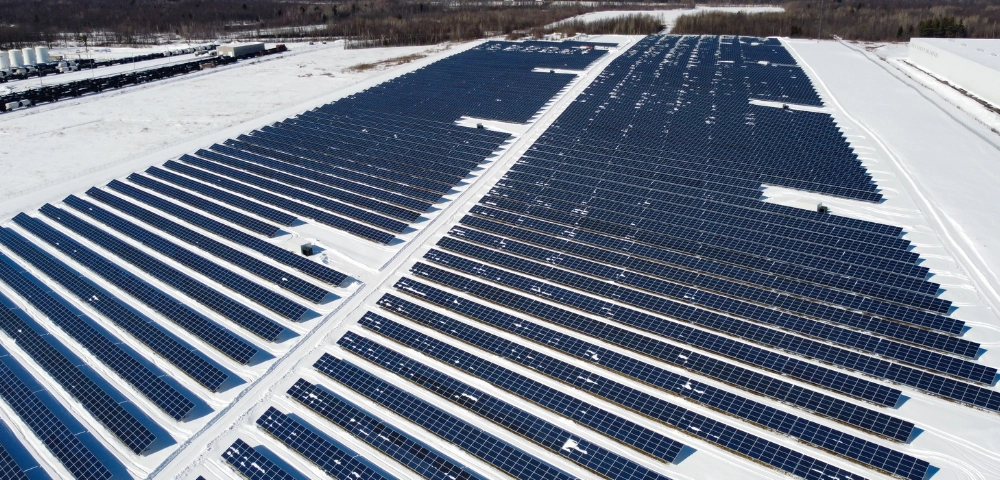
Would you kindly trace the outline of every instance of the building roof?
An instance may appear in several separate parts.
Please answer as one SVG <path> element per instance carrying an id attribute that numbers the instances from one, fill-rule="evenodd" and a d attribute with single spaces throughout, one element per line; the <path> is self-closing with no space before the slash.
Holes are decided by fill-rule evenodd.
<path id="1" fill-rule="evenodd" d="M 915 38 L 910 41 L 919 41 L 995 70 L 1000 71 L 1000 39 L 968 39 L 930 38 Z"/>

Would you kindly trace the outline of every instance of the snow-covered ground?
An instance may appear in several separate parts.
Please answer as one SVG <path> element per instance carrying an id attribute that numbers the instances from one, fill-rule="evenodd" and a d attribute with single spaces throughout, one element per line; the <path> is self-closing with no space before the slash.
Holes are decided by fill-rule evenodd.
<path id="1" fill-rule="evenodd" d="M 1 218 L 54 198 L 55 192 L 65 192 L 103 183 L 116 177 L 280 120 L 374 84 L 475 44 L 344 50 L 342 41 L 324 45 L 291 44 L 288 52 L 161 81 L 39 106 L 5 114 L 0 119 L 0 213 Z M 345 68 L 361 63 L 375 62 L 410 54 L 428 54 L 426 58 L 385 71 L 375 69 L 362 72 L 346 72 Z"/>
<path id="2" fill-rule="evenodd" d="M 574 17 L 564 21 L 581 20 L 589 22 L 633 14 L 647 14 L 659 18 L 666 27 L 666 31 L 671 31 L 677 19 L 683 15 L 688 15 L 711 11 L 734 12 L 760 13 L 765 12 L 777 12 L 784 11 L 783 7 L 763 6 L 737 6 L 723 7 L 697 6 L 692 9 L 650 10 L 622 10 L 593 12 Z"/>
<path id="3" fill-rule="evenodd" d="M 774 187 L 764 189 L 768 201 L 812 209 L 819 201 L 830 207 L 831 213 L 901 226 L 937 282 L 944 291 L 940 296 L 954 302 L 956 309 L 951 315 L 973 327 L 962 337 L 980 343 L 986 351 L 978 362 L 1000 367 L 1000 238 L 1000 224 L 992 207 L 1000 202 L 1000 142 L 987 128 L 877 56 L 847 44 L 831 41 L 786 40 L 786 44 L 809 74 L 833 116 L 883 192 L 886 202 L 875 204 L 832 198 Z M 996 415 L 960 408 L 950 408 L 927 396 L 915 395 L 893 414 L 917 423 L 925 431 L 910 444 L 908 450 L 940 468 L 933 479 L 992 478 L 1000 477 L 1000 419 Z"/>

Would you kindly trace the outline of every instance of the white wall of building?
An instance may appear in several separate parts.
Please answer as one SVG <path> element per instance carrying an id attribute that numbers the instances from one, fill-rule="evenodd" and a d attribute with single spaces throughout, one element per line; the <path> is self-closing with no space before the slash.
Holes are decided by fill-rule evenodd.
<path id="1" fill-rule="evenodd" d="M 994 62 L 989 50 L 1000 50 L 1000 40 L 991 41 L 960 39 L 933 39 L 915 38 L 910 40 L 908 56 L 909 61 L 920 68 L 946 79 L 955 85 L 995 105 L 1000 107 L 1000 67 L 1000 59 Z M 996 42 L 990 49 L 979 48 L 972 42 Z M 951 42 L 956 44 L 952 45 L 943 42 Z"/>

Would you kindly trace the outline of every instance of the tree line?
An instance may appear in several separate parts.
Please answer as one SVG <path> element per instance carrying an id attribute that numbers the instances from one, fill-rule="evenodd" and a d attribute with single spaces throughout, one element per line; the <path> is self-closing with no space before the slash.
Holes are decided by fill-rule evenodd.
<path id="1" fill-rule="evenodd" d="M 596 10 L 693 7 L 693 0 L 609 0 L 587 1 L 463 0 L 453 1 L 405 0 L 302 1 L 298 0 L 0 0 L 0 49 L 37 44 L 55 46 L 77 43 L 85 36 L 90 45 L 146 45 L 178 40 L 187 41 L 230 39 L 306 39 L 347 38 L 357 45 L 400 45 L 460 41 L 541 29 L 555 22 Z"/>
<path id="2" fill-rule="evenodd" d="M 682 16 L 676 23 L 673 32 L 688 34 L 728 34 L 758 36 L 782 36 L 816 38 L 820 33 L 820 17 L 822 12 L 822 36 L 827 39 L 834 35 L 850 40 L 875 41 L 907 41 L 913 37 L 957 37 L 1000 38 L 1000 3 L 995 0 L 869 0 L 864 2 L 845 0 L 828 0 L 821 2 L 814 0 L 791 0 L 784 4 L 785 12 L 755 13 L 732 13 L 710 12 Z"/>

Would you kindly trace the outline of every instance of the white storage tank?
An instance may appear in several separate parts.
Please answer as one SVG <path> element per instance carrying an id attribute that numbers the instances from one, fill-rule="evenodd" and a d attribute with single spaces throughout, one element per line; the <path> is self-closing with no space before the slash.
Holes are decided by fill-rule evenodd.
<path id="1" fill-rule="evenodd" d="M 50 60 L 47 47 L 43 46 L 35 46 L 36 61 L 40 64 L 46 64 L 50 62 Z"/>
<path id="2" fill-rule="evenodd" d="M 9 60 L 11 68 L 19 68 L 24 66 L 22 59 L 22 54 L 21 50 L 13 49 L 8 51 Z"/>
<path id="3" fill-rule="evenodd" d="M 8 55 L 6 51 L 0 51 L 0 70 L 9 70 L 11 67 Z"/>
<path id="4" fill-rule="evenodd" d="M 36 64 L 35 53 L 34 49 L 30 47 L 26 47 L 22 49 L 23 61 L 24 66 L 32 66 Z"/>

